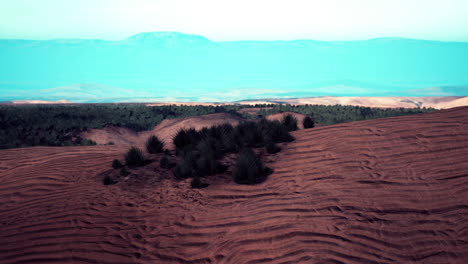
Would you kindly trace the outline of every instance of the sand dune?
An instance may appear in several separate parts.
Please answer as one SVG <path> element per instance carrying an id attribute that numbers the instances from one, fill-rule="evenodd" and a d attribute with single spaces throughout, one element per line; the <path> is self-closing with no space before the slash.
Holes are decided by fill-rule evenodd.
<path id="1" fill-rule="evenodd" d="M 111 142 L 118 145 L 140 145 L 144 143 L 144 141 L 147 137 L 148 131 L 144 131 L 143 133 L 139 133 L 127 128 L 110 126 L 102 129 L 89 129 L 81 133 L 80 136 L 87 139 L 94 141 L 98 144 L 103 145 L 107 144 Z"/>
<path id="2" fill-rule="evenodd" d="M 210 127 L 215 125 L 219 125 L 227 123 L 235 125 L 244 119 L 227 113 L 216 113 L 214 114 L 202 115 L 185 118 L 173 119 L 168 119 L 164 120 L 158 125 L 153 129 L 153 133 L 164 142 L 171 150 L 173 147 L 172 140 L 178 131 L 182 129 L 195 128 L 193 129 L 199 130 L 205 127 Z"/>
<path id="3" fill-rule="evenodd" d="M 368 107 L 391 108 L 399 108 L 430 107 L 438 109 L 444 109 L 468 105 L 468 101 L 462 97 L 447 96 L 441 97 L 435 97 L 431 96 L 425 97 L 346 97 L 325 96 L 321 97 L 317 97 L 276 100 L 281 103 L 285 103 L 298 105 L 307 104 L 330 105 L 351 105 Z"/>
<path id="4" fill-rule="evenodd" d="M 296 141 L 288 144 L 267 164 L 275 170 L 266 182 L 255 186 L 243 186 L 232 183 L 227 176 L 206 179 L 212 185 L 202 190 L 190 190 L 188 181 L 175 182 L 166 174 L 155 172 L 153 181 L 145 185 L 102 185 L 100 174 L 109 170 L 111 160 L 122 155 L 124 146 L 41 147 L 1 150 L 0 155 L 0 251 L 1 263 L 238 263 L 468 263 L 468 106 L 426 114 L 356 122 L 303 130 L 295 132 Z"/>
<path id="5" fill-rule="evenodd" d="M 94 141 L 98 144 L 107 144 L 111 142 L 118 145 L 143 145 L 148 137 L 153 134 L 159 137 L 162 141 L 166 143 L 168 148 L 173 148 L 172 139 L 179 130 L 182 129 L 194 128 L 199 130 L 205 127 L 227 123 L 234 125 L 244 119 L 227 113 L 216 113 L 207 115 L 193 116 L 185 118 L 166 119 L 149 131 L 135 132 L 129 129 L 120 127 L 107 127 L 103 129 L 90 129 L 80 134 L 84 138 L 89 139 Z"/>

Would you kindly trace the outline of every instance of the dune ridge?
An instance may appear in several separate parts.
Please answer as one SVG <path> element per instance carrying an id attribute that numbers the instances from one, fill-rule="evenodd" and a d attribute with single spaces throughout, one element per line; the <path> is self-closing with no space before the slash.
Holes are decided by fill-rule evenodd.
<path id="1" fill-rule="evenodd" d="M 102 185 L 99 174 L 110 169 L 110 160 L 121 157 L 125 146 L 40 147 L 0 150 L 0 242 L 0 259 L 5 263 L 466 263 L 468 259 L 468 157 L 468 106 L 424 114 L 354 122 L 297 131 L 295 141 L 287 145 L 266 164 L 275 170 L 264 183 L 253 186 L 232 184 L 227 175 L 212 181 L 208 189 L 190 190 L 188 181 L 176 182 L 163 175 L 155 175 L 155 183 L 144 186 Z"/>
<path id="2" fill-rule="evenodd" d="M 194 116 L 183 118 L 165 119 L 151 130 L 146 131 L 136 132 L 130 129 L 121 127 L 107 127 L 103 129 L 89 129 L 81 134 L 82 137 L 93 141 L 99 144 L 108 144 L 109 142 L 120 145 L 144 145 L 146 141 L 151 135 L 155 135 L 163 141 L 168 149 L 173 149 L 172 139 L 179 130 L 193 128 L 197 130 L 207 127 L 228 123 L 235 125 L 244 119 L 227 113 L 215 113 L 204 115 Z"/>

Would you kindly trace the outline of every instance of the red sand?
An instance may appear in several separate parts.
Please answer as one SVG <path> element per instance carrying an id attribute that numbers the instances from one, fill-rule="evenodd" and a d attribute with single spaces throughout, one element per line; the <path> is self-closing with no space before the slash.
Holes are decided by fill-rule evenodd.
<path id="1" fill-rule="evenodd" d="M 276 171 L 264 183 L 254 186 L 235 185 L 225 177 L 202 190 L 190 190 L 188 181 L 177 182 L 155 172 L 155 181 L 143 187 L 126 185 L 122 182 L 109 186 L 102 186 L 100 174 L 110 169 L 111 160 L 122 155 L 126 146 L 36 147 L 0 151 L 0 263 L 286 263 L 468 263 L 468 106 L 426 114 L 356 122 L 303 130 L 293 133 L 297 141 L 287 144 L 269 165 Z"/>

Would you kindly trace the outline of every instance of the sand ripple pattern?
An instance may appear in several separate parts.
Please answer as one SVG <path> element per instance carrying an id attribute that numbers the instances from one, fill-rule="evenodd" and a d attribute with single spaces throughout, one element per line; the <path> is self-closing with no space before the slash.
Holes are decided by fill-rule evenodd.
<path id="1" fill-rule="evenodd" d="M 132 190 L 118 185 L 103 186 L 97 174 L 108 169 L 111 160 L 121 155 L 125 149 L 115 146 L 70 147 L 58 148 L 38 147 L 0 151 L 0 263 L 309 263 L 468 263 L 468 106 L 427 114 L 348 123 L 295 132 L 296 141 L 289 144 L 269 164 L 275 171 L 266 182 L 255 186 L 236 185 L 227 180 L 201 190 L 191 190 L 186 182 L 178 183 L 163 181 L 156 185 Z"/>

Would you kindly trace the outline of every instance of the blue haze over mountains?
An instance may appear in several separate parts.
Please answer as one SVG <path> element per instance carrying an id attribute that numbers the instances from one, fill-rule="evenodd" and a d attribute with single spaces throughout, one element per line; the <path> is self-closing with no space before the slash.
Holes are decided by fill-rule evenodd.
<path id="1" fill-rule="evenodd" d="M 284 41 L 241 41 L 215 42 L 201 36 L 170 32 L 139 33 L 122 41 L 68 39 L 39 41 L 35 40 L 0 40 L 0 101 L 21 100 L 57 100 L 64 99 L 76 102 L 159 101 L 230 101 L 259 98 L 280 98 L 326 96 L 468 96 L 468 43 L 456 42 L 444 42 L 395 38 L 384 38 L 359 41 L 320 41 L 306 40 Z"/>

